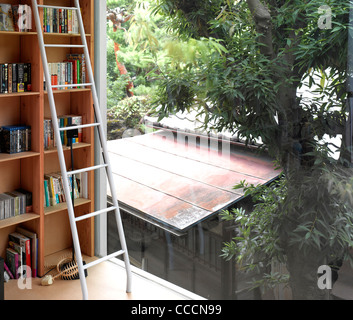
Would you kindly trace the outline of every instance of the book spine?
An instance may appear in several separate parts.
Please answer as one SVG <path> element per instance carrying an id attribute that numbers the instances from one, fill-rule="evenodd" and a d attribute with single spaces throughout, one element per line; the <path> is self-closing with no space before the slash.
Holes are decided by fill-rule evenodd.
<path id="1" fill-rule="evenodd" d="M 27 86 L 26 90 L 29 92 L 33 91 L 32 90 L 32 88 L 31 77 L 32 79 L 31 70 L 32 72 L 31 67 L 31 63 L 27 63 Z"/>
<path id="2" fill-rule="evenodd" d="M 11 279 L 14 279 L 14 276 L 5 262 L 4 263 L 4 268 L 9 275 Z"/>
<path id="3" fill-rule="evenodd" d="M 24 92 L 24 65 L 23 63 L 19 63 L 17 66 L 18 70 L 17 71 L 17 92 Z"/>
<path id="4" fill-rule="evenodd" d="M 4 65 L 4 78 L 3 82 L 4 88 L 4 93 L 8 93 L 8 65 L 6 62 Z"/>
<path id="5" fill-rule="evenodd" d="M 0 65 L 1 79 L 1 93 L 5 93 L 5 65 L 3 64 Z"/>
<path id="6" fill-rule="evenodd" d="M 50 205 L 49 196 L 48 181 L 46 180 L 44 180 L 44 189 L 45 203 L 45 207 L 49 207 Z"/>
<path id="7" fill-rule="evenodd" d="M 0 300 L 3 301 L 5 299 L 4 294 L 4 276 L 5 272 L 4 263 L 4 259 L 0 257 Z"/>
<path id="8" fill-rule="evenodd" d="M 46 33 L 47 31 L 46 25 L 47 15 L 47 8 L 43 8 L 43 32 Z"/>
<path id="9" fill-rule="evenodd" d="M 58 32 L 61 33 L 62 33 L 62 9 L 59 9 L 58 18 Z"/>
<path id="10" fill-rule="evenodd" d="M 18 66 L 15 62 L 12 66 L 12 90 L 13 92 L 17 92 L 17 68 Z"/>
<path id="11" fill-rule="evenodd" d="M 71 34 L 72 32 L 72 10 L 68 10 L 68 33 Z"/>
<path id="12" fill-rule="evenodd" d="M 8 92 L 11 93 L 13 92 L 13 84 L 12 77 L 13 73 L 12 68 L 13 70 L 13 64 L 9 63 L 11 64 L 8 64 Z"/>
<path id="13" fill-rule="evenodd" d="M 28 65 L 29 64 L 25 63 L 23 65 L 23 77 L 24 89 L 25 93 L 27 91 L 28 79 Z"/>
<path id="14" fill-rule="evenodd" d="M 3 84 L 2 86 L 3 80 L 2 70 L 3 68 L 3 64 L 0 64 L 0 94 L 4 92 L 2 90 Z"/>

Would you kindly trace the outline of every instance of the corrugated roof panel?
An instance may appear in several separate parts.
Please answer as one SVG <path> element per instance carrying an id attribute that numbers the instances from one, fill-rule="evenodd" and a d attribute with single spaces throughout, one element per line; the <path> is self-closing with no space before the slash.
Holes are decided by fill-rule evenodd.
<path id="1" fill-rule="evenodd" d="M 215 149 L 204 146 L 197 146 L 191 139 L 187 145 L 180 139 L 176 141 L 169 135 L 163 132 L 107 142 L 118 196 L 118 201 L 133 210 L 170 228 L 182 231 L 205 219 L 220 210 L 239 200 L 242 196 L 241 191 L 232 189 L 234 185 L 243 180 L 256 184 L 263 184 L 275 178 L 278 174 L 273 168 L 272 160 L 241 147 L 233 148 L 231 152 L 220 153 Z"/>

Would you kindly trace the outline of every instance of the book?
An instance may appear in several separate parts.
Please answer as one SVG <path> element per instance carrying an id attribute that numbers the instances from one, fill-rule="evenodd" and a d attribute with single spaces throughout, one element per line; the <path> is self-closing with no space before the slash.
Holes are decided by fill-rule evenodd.
<path id="1" fill-rule="evenodd" d="M 11 192 L 16 198 L 18 202 L 19 210 L 19 215 L 26 213 L 26 195 L 16 190 L 15 190 Z"/>
<path id="2" fill-rule="evenodd" d="M 8 93 L 8 64 L 6 63 L 2 65 L 2 93 Z"/>
<path id="3" fill-rule="evenodd" d="M 25 92 L 24 75 L 24 63 L 18 63 L 17 66 L 17 91 L 15 92 Z"/>
<path id="4" fill-rule="evenodd" d="M 77 126 L 82 125 L 82 116 L 74 115 L 72 115 L 71 118 L 72 119 L 71 121 L 72 125 L 76 125 Z M 83 131 L 81 127 L 79 130 L 78 128 L 78 137 L 73 139 L 72 143 L 78 143 L 83 142 Z"/>
<path id="5" fill-rule="evenodd" d="M 78 22 L 77 17 L 76 10 L 58 8 L 60 9 L 52 8 L 43 8 L 43 33 L 78 33 Z"/>
<path id="6" fill-rule="evenodd" d="M 78 69 L 76 70 L 78 78 L 77 83 L 79 84 L 86 83 L 87 79 L 86 78 L 86 62 L 85 55 L 83 54 L 68 54 L 67 56 L 67 60 L 72 61 L 76 61 Z M 84 86 L 81 88 L 85 88 Z"/>
<path id="7" fill-rule="evenodd" d="M 32 202 L 32 193 L 26 190 L 22 189 L 18 189 L 13 191 L 0 194 L 0 220 L 2 220 L 17 216 L 22 214 L 31 212 L 33 211 Z"/>
<path id="8" fill-rule="evenodd" d="M 3 199 L 4 203 L 4 219 L 7 219 L 13 216 L 14 216 L 14 209 L 13 198 L 5 194 L 1 194 L 0 197 Z"/>
<path id="9" fill-rule="evenodd" d="M 17 63 L 13 63 L 12 66 L 12 92 L 17 92 Z"/>
<path id="10" fill-rule="evenodd" d="M 21 4 L 17 5 L 12 5 L 12 14 L 14 26 L 15 31 L 22 32 L 27 32 L 31 30 L 32 28 L 32 11 L 30 6 L 25 4 Z"/>
<path id="11" fill-rule="evenodd" d="M 25 213 L 28 213 L 33 212 L 33 207 L 32 192 L 29 191 L 22 188 L 18 189 L 15 191 L 18 192 L 24 195 L 25 197 Z"/>
<path id="12" fill-rule="evenodd" d="M 37 277 L 38 263 L 38 238 L 36 233 L 18 226 L 15 231 L 21 234 L 22 234 L 30 239 L 31 255 L 32 276 L 33 278 Z"/>
<path id="13" fill-rule="evenodd" d="M 25 278 L 31 276 L 26 272 L 31 269 L 32 264 L 31 261 L 31 248 L 30 239 L 22 234 L 17 232 L 12 232 L 14 233 L 9 234 L 9 242 L 12 242 L 22 247 L 22 265 L 27 267 L 30 269 L 24 268 L 22 269 L 23 273 L 22 273 Z"/>
<path id="14" fill-rule="evenodd" d="M 12 8 L 11 4 L 0 4 L 0 31 L 15 31 L 13 16 Z"/>
<path id="15" fill-rule="evenodd" d="M 48 184 L 48 180 L 45 179 L 44 182 L 44 193 L 45 203 L 45 207 L 50 207 L 49 193 Z"/>
<path id="16" fill-rule="evenodd" d="M 45 173 L 44 178 L 47 182 L 48 189 L 49 205 L 50 206 L 54 206 L 58 204 L 57 198 L 55 194 L 54 186 L 54 182 L 53 178 L 50 174 L 46 174 Z"/>
<path id="17" fill-rule="evenodd" d="M 4 268 L 7 272 L 12 280 L 13 279 L 15 278 L 11 271 L 7 265 L 5 261 L 4 263 Z"/>
<path id="18" fill-rule="evenodd" d="M 66 202 L 66 196 L 64 191 L 62 175 L 56 172 L 55 173 L 45 174 L 44 179 L 45 207 L 55 206 L 57 204 Z M 86 173 L 76 175 L 73 179 L 70 176 L 69 179 L 70 199 L 73 191 L 74 199 L 83 198 L 88 198 L 87 190 L 87 173 Z"/>
<path id="19" fill-rule="evenodd" d="M 0 220 L 4 220 L 5 218 L 5 203 L 6 199 L 1 195 L 0 196 Z"/>
<path id="20" fill-rule="evenodd" d="M 17 252 L 11 248 L 7 248 L 6 251 L 6 263 L 8 267 L 13 275 L 15 279 L 18 279 L 18 273 L 17 271 L 19 267 L 19 256 Z"/>
<path id="21" fill-rule="evenodd" d="M 25 258 L 23 254 L 23 250 L 22 246 L 12 241 L 10 241 L 8 242 L 9 248 L 10 248 L 14 250 L 14 251 L 18 253 L 18 260 L 17 273 L 19 277 L 25 277 L 26 273 L 24 269 L 25 268 L 21 268 L 23 265 L 23 259 Z M 19 269 L 20 268 L 22 269 Z"/>
<path id="22" fill-rule="evenodd" d="M 3 153 L 7 153 L 11 154 L 29 151 L 31 148 L 31 127 L 24 125 L 14 125 L 10 126 L 4 126 L 0 128 L 0 139 L 1 149 Z"/>
<path id="23" fill-rule="evenodd" d="M 26 92 L 30 92 L 32 91 L 31 80 L 31 64 L 29 63 L 25 63 L 23 64 L 24 68 L 24 91 Z"/>
<path id="24" fill-rule="evenodd" d="M 12 77 L 13 73 L 12 69 L 13 71 L 13 64 L 11 63 L 9 64 L 8 65 L 8 93 L 12 93 L 13 92 L 13 88 L 12 86 L 13 82 Z"/>
<path id="25" fill-rule="evenodd" d="M 21 207 L 20 201 L 20 197 L 14 193 L 12 192 L 6 192 L 3 194 L 7 195 L 12 198 L 14 209 L 13 216 L 19 216 L 20 214 L 20 209 L 21 211 L 20 205 Z"/>

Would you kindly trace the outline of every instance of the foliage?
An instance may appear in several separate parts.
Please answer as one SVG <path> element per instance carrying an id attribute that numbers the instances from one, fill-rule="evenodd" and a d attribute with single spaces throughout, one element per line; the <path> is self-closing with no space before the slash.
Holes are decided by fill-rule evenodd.
<path id="1" fill-rule="evenodd" d="M 154 102 L 156 112 L 161 118 L 177 111 L 187 111 L 193 108 L 205 115 L 205 127 L 210 122 L 220 131 L 225 128 L 237 133 L 249 140 L 260 139 L 283 170 L 283 176 L 275 185 L 259 187 L 249 186 L 244 182 L 241 186 L 256 202 L 254 211 L 247 213 L 240 208 L 232 212 L 225 213 L 224 218 L 234 220 L 238 229 L 237 237 L 225 246 L 223 254 L 229 258 L 235 257 L 251 269 L 268 266 L 273 258 L 286 262 L 290 275 L 290 282 L 294 298 L 315 297 L 317 265 L 348 257 L 348 248 L 352 246 L 352 169 L 347 167 L 345 135 L 348 123 L 346 84 L 348 21 L 349 4 L 348 0 L 332 1 L 294 1 L 252 0 L 232 2 L 228 0 L 192 1 L 156 0 L 155 12 L 165 17 L 171 33 L 178 35 L 178 40 L 168 46 L 173 49 L 167 51 L 171 63 L 160 68 L 162 77 Z M 319 27 L 321 9 L 324 4 L 331 9 L 332 28 Z M 339 151 L 339 157 L 334 157 L 331 152 L 332 146 L 324 141 L 328 136 L 340 142 L 334 148 Z M 303 90 L 309 91 L 310 95 L 303 94 Z M 263 279 L 271 279 L 270 273 Z"/>
<path id="2" fill-rule="evenodd" d="M 134 95 L 150 95 L 154 88 L 155 84 L 153 80 L 156 75 L 154 74 L 155 66 L 155 60 L 151 55 L 151 50 L 144 45 L 146 38 L 149 39 L 150 43 L 158 37 L 163 38 L 161 30 L 161 22 L 159 18 L 149 14 L 149 1 L 143 1 L 111 0 L 107 2 L 107 7 L 111 9 L 118 8 L 125 9 L 128 13 L 132 14 L 132 18 L 121 26 L 126 29 L 126 31 L 119 29 L 114 33 L 112 23 L 107 23 L 107 30 L 108 40 L 107 44 L 108 82 L 108 108 L 115 106 L 118 101 L 126 96 L 126 85 L 130 79 L 134 85 Z M 118 61 L 126 67 L 128 74 L 122 77 L 116 63 L 116 59 L 114 51 L 114 42 L 118 43 L 120 49 L 117 56 Z M 158 51 L 158 48 L 154 48 L 153 52 Z"/>
<path id="3" fill-rule="evenodd" d="M 121 99 L 116 106 L 109 109 L 107 113 L 108 140 L 113 140 L 121 138 L 127 133 L 127 130 L 132 129 L 138 130 L 141 134 L 145 132 L 143 125 L 140 121 L 144 115 L 148 112 L 148 102 L 144 96 L 139 97 L 137 96 Z"/>
<path id="4" fill-rule="evenodd" d="M 343 260 L 348 260 L 353 264 L 353 257 L 350 251 L 353 245 L 353 169 L 339 168 L 331 161 L 322 159 L 322 166 L 317 166 L 311 176 L 302 177 L 294 184 L 292 179 L 289 186 L 287 179 L 282 175 L 279 179 L 268 186 L 264 185 L 250 185 L 244 181 L 234 187 L 236 189 L 243 189 L 245 196 L 250 196 L 254 203 L 253 211 L 247 212 L 242 208 L 236 208 L 229 211 L 224 211 L 221 215 L 224 220 L 235 222 L 236 235 L 231 242 L 225 243 L 221 255 L 228 260 L 235 259 L 241 268 L 249 272 L 255 271 L 262 274 L 262 280 L 254 281 L 254 286 L 272 287 L 274 285 L 285 281 L 284 274 L 273 273 L 271 266 L 273 262 L 286 263 L 286 251 L 294 247 L 298 247 L 305 253 L 309 254 L 313 248 L 319 251 L 326 259 L 325 263 L 337 268 L 337 263 Z"/>
<path id="5" fill-rule="evenodd" d="M 231 243 L 225 243 L 223 250 L 223 256 L 228 260 L 235 258 L 241 267 L 250 271 L 255 270 L 259 271 L 271 264 L 274 257 L 279 261 L 284 261 L 283 254 L 283 250 L 280 245 L 280 233 L 279 226 L 281 225 L 280 220 L 283 219 L 283 205 L 287 192 L 286 179 L 282 176 L 280 179 L 269 186 L 256 186 L 252 184 L 249 185 L 245 180 L 234 187 L 234 189 L 243 189 L 245 196 L 250 196 L 255 204 L 251 211 L 247 212 L 242 208 L 236 208 L 230 211 L 224 211 L 221 215 L 225 221 L 234 221 L 236 224 L 236 235 Z"/>
<path id="6" fill-rule="evenodd" d="M 245 1 L 240 1 L 236 7 L 224 8 L 229 4 L 225 0 L 220 6 L 220 1 L 211 1 L 208 5 L 213 15 L 209 14 L 207 27 L 214 36 L 206 39 L 217 39 L 222 49 L 206 56 L 207 60 L 195 56 L 189 64 L 192 68 L 188 83 L 182 84 L 190 89 L 184 100 L 189 98 L 187 105 L 193 106 L 192 98 L 201 98 L 213 106 L 212 110 L 205 108 L 198 109 L 203 113 L 207 113 L 208 119 L 217 124 L 217 129 L 227 128 L 232 130 L 236 129 L 245 137 L 249 139 L 261 138 L 277 154 L 281 151 L 271 142 L 278 141 L 280 129 L 276 120 L 279 115 L 285 117 L 287 112 L 279 102 L 278 96 L 284 87 L 298 87 L 304 77 L 310 76 L 315 70 L 324 72 L 328 66 L 332 68 L 330 76 L 336 79 L 335 87 L 331 87 L 332 94 L 337 94 L 340 88 L 341 100 L 345 97 L 342 89 L 345 80 L 346 52 L 337 48 L 345 48 L 347 36 L 345 20 L 347 16 L 347 6 L 345 1 L 333 4 L 334 30 L 319 30 L 316 23 L 319 17 L 317 11 L 322 4 L 322 1 L 311 1 L 310 5 L 301 1 L 287 1 L 281 6 L 270 8 L 276 12 L 272 21 L 274 33 L 273 39 L 275 55 L 269 57 L 259 52 L 259 43 L 255 24 L 251 22 L 252 17 Z M 190 37 L 190 33 L 203 32 L 203 26 L 198 24 L 199 19 L 198 14 L 203 11 L 204 5 L 191 4 L 198 11 L 183 12 L 185 3 L 178 5 L 173 1 L 159 0 L 157 9 L 171 16 L 172 21 L 178 20 L 179 24 L 171 24 L 179 32 Z M 170 92 L 180 93 L 180 83 L 174 79 L 179 72 L 183 72 L 189 66 L 185 64 L 164 78 L 163 86 L 171 89 L 157 93 L 161 98 L 158 111 L 164 116 L 174 109 L 183 110 L 185 102 L 177 106 L 178 95 L 173 96 L 174 100 L 170 98 Z M 293 56 L 294 63 L 285 59 L 290 52 Z M 287 69 L 294 69 L 292 75 L 286 74 Z M 195 25 L 194 31 L 184 32 Z M 339 53 L 337 57 L 334 51 Z"/>

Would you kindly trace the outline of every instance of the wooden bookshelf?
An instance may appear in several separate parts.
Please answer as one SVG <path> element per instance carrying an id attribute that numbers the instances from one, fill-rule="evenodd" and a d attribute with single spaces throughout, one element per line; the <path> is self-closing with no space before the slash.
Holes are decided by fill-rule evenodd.
<path id="1" fill-rule="evenodd" d="M 32 30 L 28 32 L 16 32 L 0 31 L 0 63 L 31 63 L 31 71 L 32 92 L 0 94 L 0 126 L 7 125 L 27 124 L 31 126 L 31 150 L 27 152 L 9 155 L 0 152 L 0 193 L 14 190 L 18 188 L 23 188 L 32 192 L 33 204 L 33 212 L 0 221 L 0 256 L 5 258 L 5 254 L 8 243 L 8 234 L 14 231 L 19 226 L 26 228 L 37 233 L 39 241 L 38 272 L 40 276 L 44 274 L 44 268 L 46 257 L 71 248 L 72 242 L 66 203 L 45 209 L 44 188 L 44 174 L 60 171 L 58 156 L 56 149 L 45 150 L 43 141 L 44 135 L 44 118 L 51 118 L 48 97 L 43 85 L 43 69 L 34 21 L 32 18 Z M 56 102 L 58 116 L 69 114 L 81 115 L 84 123 L 92 123 L 94 119 L 93 103 L 90 89 L 71 89 L 69 90 L 56 90 L 54 94 Z M 74 160 L 74 167 L 78 169 L 94 165 L 94 132 L 92 128 L 83 130 L 83 142 L 73 146 Z M 94 0 L 80 0 L 88 45 L 90 50 L 92 65 L 94 53 Z M 82 253 L 88 256 L 94 256 L 94 218 L 77 223 Z M 88 199 L 75 199 L 75 215 L 80 216 L 94 211 L 94 174 L 89 172 L 88 183 Z M 44 41 L 48 43 L 81 44 L 81 40 L 78 34 L 64 34 L 44 33 Z M 48 62 L 63 62 L 69 53 L 84 53 L 78 49 L 62 48 L 47 48 Z M 38 4 L 42 4 L 72 7 L 75 1 L 70 0 L 38 0 Z M 31 5 L 31 0 L 2 0 L 1 3 Z M 70 149 L 65 146 L 64 151 L 67 167 L 71 169 L 71 156 Z"/>

